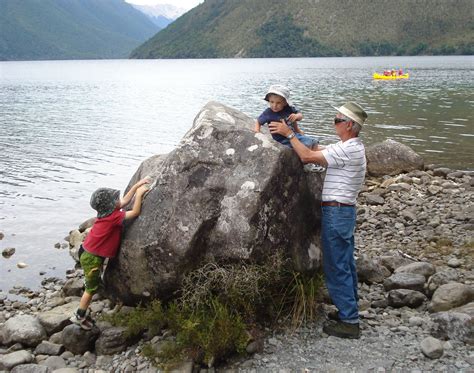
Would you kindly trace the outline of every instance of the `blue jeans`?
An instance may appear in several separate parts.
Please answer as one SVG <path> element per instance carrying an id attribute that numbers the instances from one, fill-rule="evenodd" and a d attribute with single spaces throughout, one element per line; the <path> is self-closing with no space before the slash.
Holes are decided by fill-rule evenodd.
<path id="1" fill-rule="evenodd" d="M 356 220 L 356 208 L 349 206 L 322 206 L 322 228 L 323 268 L 327 287 L 331 298 L 334 304 L 339 310 L 339 316 L 342 321 L 349 323 L 355 323 L 359 322 L 358 308 L 357 277 L 354 256 L 354 232 Z"/>
<path id="2" fill-rule="evenodd" d="M 306 136 L 299 133 L 295 133 L 296 138 L 304 145 L 311 150 L 313 146 L 319 144 L 319 138 L 315 137 Z M 291 148 L 292 148 L 292 146 L 290 142 L 291 141 L 286 138 L 282 138 L 282 139 L 277 140 L 278 142 Z"/>

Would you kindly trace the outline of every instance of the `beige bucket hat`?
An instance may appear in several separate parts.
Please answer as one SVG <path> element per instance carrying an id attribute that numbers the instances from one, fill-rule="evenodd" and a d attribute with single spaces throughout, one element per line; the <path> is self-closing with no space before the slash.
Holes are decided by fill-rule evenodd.
<path id="1" fill-rule="evenodd" d="M 366 120 L 368 116 L 364 109 L 358 104 L 354 102 L 348 102 L 343 105 L 339 107 L 332 107 L 342 114 L 356 122 L 361 125 L 363 125 Z"/>
<path id="2" fill-rule="evenodd" d="M 275 85 L 271 85 L 266 94 L 264 98 L 264 100 L 269 101 L 269 95 L 271 94 L 275 94 L 280 96 L 284 98 L 289 106 L 290 105 L 291 105 L 289 100 L 290 94 L 290 90 L 286 86 L 277 84 Z"/>

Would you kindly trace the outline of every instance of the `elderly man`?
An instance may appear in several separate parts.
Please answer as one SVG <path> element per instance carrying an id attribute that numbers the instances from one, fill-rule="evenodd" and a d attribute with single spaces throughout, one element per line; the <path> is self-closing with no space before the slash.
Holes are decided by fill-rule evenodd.
<path id="1" fill-rule="evenodd" d="M 343 338 L 360 338 L 357 286 L 357 276 L 354 257 L 354 232 L 356 221 L 356 198 L 363 184 L 366 170 L 365 148 L 359 137 L 359 133 L 368 115 L 361 106 L 353 102 L 349 102 L 338 108 L 334 108 L 338 111 L 334 119 L 335 130 L 341 141 L 335 144 L 311 150 L 299 142 L 290 128 L 283 122 L 272 122 L 269 126 L 271 134 L 276 133 L 287 137 L 290 141 L 293 148 L 304 163 L 316 163 L 327 168 L 322 194 L 322 226 L 323 268 L 330 297 L 338 310 L 338 314 L 333 316 L 331 320 L 324 325 L 323 330 L 327 334 Z"/>

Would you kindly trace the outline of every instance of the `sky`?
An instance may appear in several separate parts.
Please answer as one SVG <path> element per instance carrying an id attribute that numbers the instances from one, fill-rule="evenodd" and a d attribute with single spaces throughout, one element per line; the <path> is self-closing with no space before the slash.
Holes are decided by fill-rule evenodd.
<path id="1" fill-rule="evenodd" d="M 196 6 L 205 0 L 125 0 L 129 3 L 137 4 L 142 5 L 147 5 L 166 4 L 170 4 L 175 6 L 179 8 L 184 8 L 188 10 Z"/>

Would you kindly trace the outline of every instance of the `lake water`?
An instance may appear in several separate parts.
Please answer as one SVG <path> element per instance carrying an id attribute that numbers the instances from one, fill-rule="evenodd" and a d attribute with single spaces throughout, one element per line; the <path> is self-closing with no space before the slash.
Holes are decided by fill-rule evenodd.
<path id="1" fill-rule="evenodd" d="M 136 60 L 0 62 L 0 230 L 6 237 L 0 241 L 0 251 L 8 247 L 16 247 L 16 254 L 9 259 L 0 258 L 0 290 L 6 291 L 15 285 L 35 287 L 41 279 L 40 271 L 45 271 L 44 277 L 61 276 L 74 264 L 66 250 L 57 250 L 53 246 L 86 219 L 94 215 L 89 205 L 89 196 L 99 186 L 109 186 L 123 190 L 141 161 L 152 155 L 171 151 L 191 126 L 195 115 L 209 100 L 216 100 L 256 117 L 267 105 L 262 99 L 269 84 L 282 83 L 291 87 L 293 101 L 306 116 L 301 125 L 309 133 L 324 137 L 323 144 L 335 140 L 331 121 L 335 114 L 330 105 L 339 105 L 348 100 L 359 101 L 371 115 L 362 135 L 366 145 L 391 138 L 410 146 L 423 156 L 426 162 L 462 169 L 474 169 L 474 127 L 472 118 L 474 99 L 473 57 L 418 57 L 180 60 Z M 406 81 L 372 81 L 372 72 L 401 67 L 412 76 Z M 15 265 L 20 261 L 27 263 L 28 268 L 18 269 Z"/>

